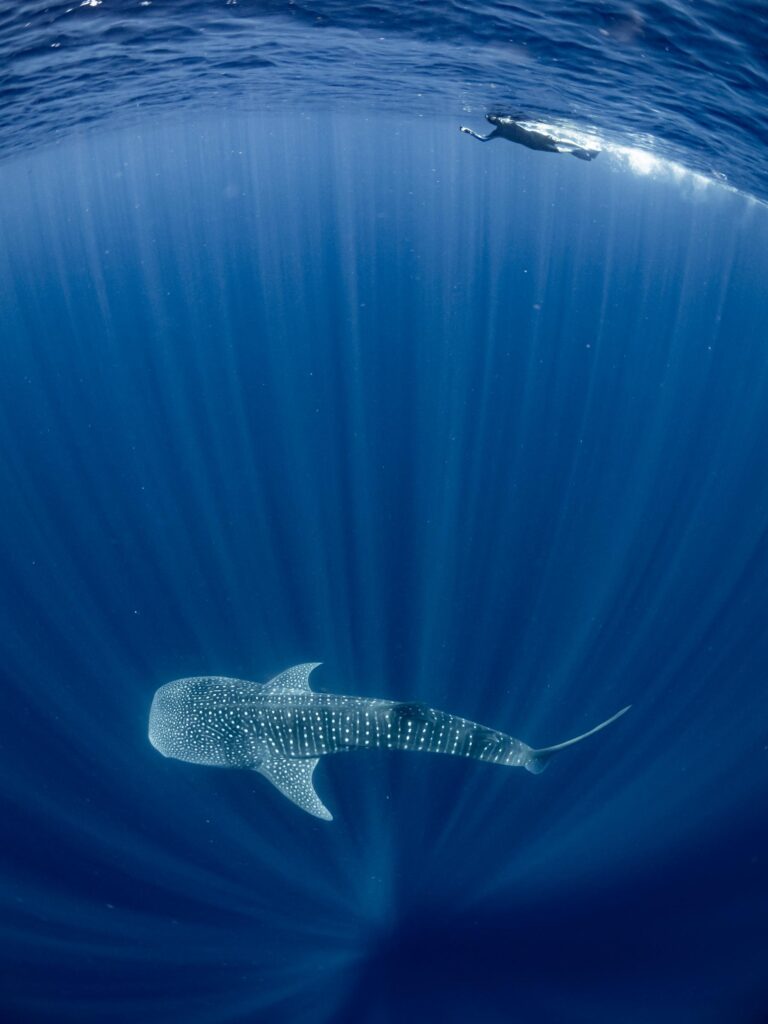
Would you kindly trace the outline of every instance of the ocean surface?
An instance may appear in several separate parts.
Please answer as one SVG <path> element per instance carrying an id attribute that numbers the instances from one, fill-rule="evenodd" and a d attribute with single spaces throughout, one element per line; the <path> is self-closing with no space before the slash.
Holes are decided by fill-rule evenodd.
<path id="1" fill-rule="evenodd" d="M 5 1024 L 509 1024 L 767 1024 L 768 998 L 768 10 L 763 3 L 667 2 L 226 2 L 92 0 L 0 6 L 0 1023 Z M 212 674 L 261 681 L 305 661 L 323 662 L 311 679 L 317 690 L 425 703 L 542 746 L 562 742 L 632 704 L 621 721 L 555 758 L 544 775 L 437 755 L 378 750 L 322 758 L 314 782 L 334 821 L 311 818 L 256 774 L 163 759 L 146 736 L 153 692 L 172 678 Z M 484 146 L 457 129 L 489 130 L 485 113 L 514 113 L 542 130 L 601 150 L 591 163 L 498 140 Z"/>

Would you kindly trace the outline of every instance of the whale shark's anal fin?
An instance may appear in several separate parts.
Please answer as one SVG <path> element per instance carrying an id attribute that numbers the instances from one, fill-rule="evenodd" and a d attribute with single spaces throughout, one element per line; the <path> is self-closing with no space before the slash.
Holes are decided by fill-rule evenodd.
<path id="1" fill-rule="evenodd" d="M 332 820 L 332 815 L 316 794 L 312 780 L 312 775 L 319 759 L 294 759 L 275 755 L 271 755 L 253 769 L 264 776 L 284 795 L 298 806 L 313 815 L 324 820 Z"/>
<path id="2" fill-rule="evenodd" d="M 291 667 L 274 677 L 263 685 L 262 693 L 307 693 L 312 691 L 309 683 L 309 677 L 312 671 L 322 663 L 304 663 Z"/>

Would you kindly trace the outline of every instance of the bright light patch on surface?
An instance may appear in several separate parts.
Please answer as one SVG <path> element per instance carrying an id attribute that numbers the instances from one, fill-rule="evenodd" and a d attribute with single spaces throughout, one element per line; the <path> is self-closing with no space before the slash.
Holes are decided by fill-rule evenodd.
<path id="1" fill-rule="evenodd" d="M 636 173 L 645 175 L 652 173 L 661 169 L 661 165 L 659 160 L 651 154 L 645 151 L 637 149 L 627 149 L 625 154 L 630 166 Z"/>
<path id="2" fill-rule="evenodd" d="M 639 175 L 657 178 L 672 177 L 676 182 L 692 187 L 698 192 L 715 185 L 730 192 L 740 193 L 738 189 L 729 184 L 724 174 L 714 171 L 711 176 L 691 170 L 676 162 L 666 159 L 646 148 L 626 146 L 608 141 L 593 132 L 586 132 L 574 126 L 534 121 L 520 122 L 525 127 L 551 135 L 558 140 L 589 149 L 597 149 L 614 163 Z M 748 194 L 749 199 L 762 205 L 762 201 Z M 649 145 L 654 145 L 651 138 Z"/>

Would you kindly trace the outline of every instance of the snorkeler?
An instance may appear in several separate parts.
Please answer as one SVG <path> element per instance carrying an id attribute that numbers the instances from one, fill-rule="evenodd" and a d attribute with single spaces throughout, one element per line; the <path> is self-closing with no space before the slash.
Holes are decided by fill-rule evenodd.
<path id="1" fill-rule="evenodd" d="M 561 153 L 568 153 L 582 160 L 591 161 L 599 154 L 599 150 L 586 149 L 566 140 L 561 140 L 539 131 L 523 127 L 521 123 L 513 117 L 493 114 L 488 114 L 485 119 L 496 127 L 493 131 L 484 136 L 465 126 L 460 126 L 460 131 L 482 142 L 500 138 L 520 144 L 528 148 L 541 151 Z"/>

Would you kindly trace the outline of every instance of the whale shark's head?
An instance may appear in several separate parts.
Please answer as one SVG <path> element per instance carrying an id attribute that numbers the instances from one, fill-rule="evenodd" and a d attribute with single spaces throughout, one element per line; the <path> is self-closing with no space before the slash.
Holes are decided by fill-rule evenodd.
<path id="1" fill-rule="evenodd" d="M 178 679 L 162 686 L 156 691 L 150 708 L 148 734 L 150 742 L 164 756 L 192 762 L 206 763 L 205 754 L 209 752 L 211 736 L 209 707 L 211 702 L 207 698 L 207 679 Z"/>
<path id="2" fill-rule="evenodd" d="M 149 714 L 148 737 L 152 745 L 164 756 L 196 764 L 230 766 L 236 763 L 244 736 L 239 709 L 245 683 L 220 677 L 195 677 L 176 680 L 160 687 L 154 695 Z"/>
<path id="3" fill-rule="evenodd" d="M 174 750 L 179 742 L 174 738 L 178 727 L 176 720 L 182 704 L 176 683 L 169 683 L 159 688 L 154 695 L 150 709 L 149 717 L 148 736 L 151 744 L 164 756 L 174 756 Z"/>

